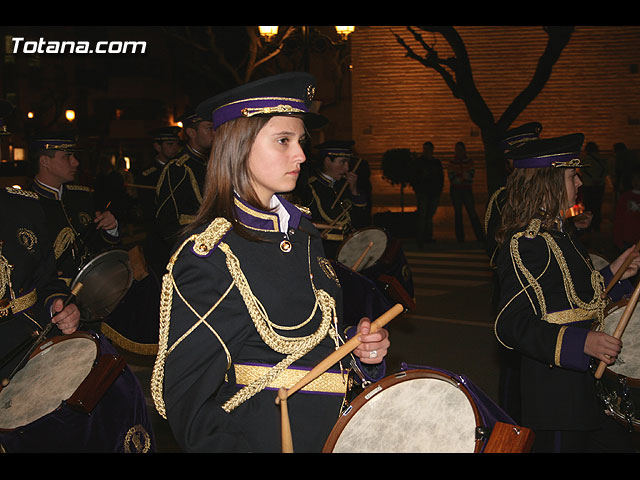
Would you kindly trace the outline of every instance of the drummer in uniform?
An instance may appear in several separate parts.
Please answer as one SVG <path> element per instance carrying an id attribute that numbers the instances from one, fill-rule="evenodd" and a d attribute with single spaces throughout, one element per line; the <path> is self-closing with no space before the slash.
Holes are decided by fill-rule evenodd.
<path id="1" fill-rule="evenodd" d="M 167 163 L 177 156 L 181 148 L 180 133 L 182 129 L 178 126 L 169 126 L 156 129 L 151 132 L 153 147 L 156 153 L 152 165 L 142 171 L 138 176 L 136 183 L 144 187 L 139 193 L 141 204 L 146 236 L 144 243 L 145 256 L 156 276 L 160 279 L 168 260 L 170 247 L 165 241 L 160 232 L 156 216 L 156 188 L 162 171 Z"/>
<path id="2" fill-rule="evenodd" d="M 58 274 L 69 284 L 78 273 L 81 267 L 89 261 L 91 256 L 114 247 L 120 243 L 117 218 L 108 210 L 98 211 L 94 208 L 93 193 L 89 187 L 73 184 L 79 164 L 75 154 L 79 149 L 75 137 L 69 135 L 52 133 L 41 136 L 34 141 L 32 156 L 35 163 L 36 173 L 32 185 L 33 191 L 38 195 L 46 216 L 48 231 L 53 243 Z"/>
<path id="3" fill-rule="evenodd" d="M 202 202 L 206 170 L 212 143 L 212 121 L 203 119 L 194 112 L 190 112 L 180 117 L 183 124 L 183 133 L 187 138 L 187 142 L 183 150 L 162 169 L 156 188 L 156 215 L 161 233 L 166 242 L 173 245 L 177 239 L 178 232 L 192 221 Z"/>
<path id="4" fill-rule="evenodd" d="M 80 315 L 78 308 L 72 303 L 63 308 L 63 303 L 70 292 L 66 283 L 57 277 L 52 245 L 49 239 L 44 212 L 35 193 L 10 187 L 0 190 L 0 355 L 2 359 L 0 366 L 0 378 L 4 379 L 9 375 L 29 346 L 49 322 L 53 321 L 56 325 L 50 336 L 73 333 L 79 325 Z"/>
<path id="5" fill-rule="evenodd" d="M 323 233 L 324 243 L 328 258 L 335 259 L 340 244 L 346 235 L 354 229 L 354 225 L 366 223 L 368 202 L 365 194 L 359 190 L 357 171 L 350 171 L 350 163 L 355 157 L 353 150 L 354 141 L 337 141 L 331 140 L 316 146 L 317 151 L 316 160 L 316 174 L 309 177 L 308 182 L 308 187 L 303 197 L 304 204 L 310 209 L 313 222 L 319 225 L 319 230 Z"/>
<path id="6" fill-rule="evenodd" d="M 484 230 L 487 246 L 487 250 L 490 260 L 490 265 L 494 268 L 498 250 L 498 244 L 495 239 L 495 234 L 500 227 L 502 219 L 501 212 L 504 204 L 506 187 L 502 186 L 497 189 L 490 197 L 485 212 Z M 537 122 L 531 122 L 512 129 L 506 132 L 505 137 L 500 143 L 500 147 L 504 154 L 506 154 L 516 148 L 532 140 L 538 139 L 542 129 L 542 125 Z M 511 163 L 507 158 L 506 163 L 507 175 L 511 174 L 513 167 Z"/>
<path id="7" fill-rule="evenodd" d="M 280 194 L 294 190 L 303 161 L 307 131 L 324 118 L 308 111 L 315 89 L 315 79 L 307 73 L 287 73 L 258 80 L 207 100 L 198 107 L 204 118 L 213 118 L 216 130 L 212 154 L 217 160 L 209 163 L 206 194 L 197 218 L 181 238 L 171 258 L 163 287 L 160 346 L 151 384 L 157 410 L 167 418 L 180 445 L 187 452 L 281 452 L 281 409 L 274 403 L 279 387 L 290 387 L 338 347 L 345 335 L 340 288 L 337 276 L 323 250 L 322 243 L 304 208 L 290 203 Z M 294 448 L 295 452 L 319 452 L 338 416 L 348 387 L 347 360 L 343 368 L 337 363 L 287 401 Z M 370 334 L 368 319 L 360 319 L 357 328 L 362 344 L 351 353 L 371 381 L 384 376 L 384 358 L 390 344 L 385 329 Z"/>
<path id="8" fill-rule="evenodd" d="M 634 259 L 621 278 L 629 278 L 637 273 L 640 257 L 631 248 L 600 272 L 594 269 L 586 250 L 575 236 L 565 229 L 562 215 L 575 201 L 580 183 L 576 170 L 580 165 L 579 155 L 584 136 L 580 133 L 554 138 L 533 140 L 509 153 L 514 169 L 507 181 L 502 226 L 496 236 L 502 243 L 497 260 L 497 268 L 500 284 L 500 303 L 494 331 L 501 345 L 520 353 L 522 415 L 521 424 L 535 431 L 534 452 L 544 452 L 629 451 L 630 447 L 624 428 L 606 415 L 599 401 L 591 365 L 595 361 L 613 362 L 621 347 L 620 341 L 601 331 L 609 298 L 602 298 L 605 289 L 630 254 Z M 630 292 L 629 280 L 621 280 L 610 290 L 609 297 L 614 300 Z"/>

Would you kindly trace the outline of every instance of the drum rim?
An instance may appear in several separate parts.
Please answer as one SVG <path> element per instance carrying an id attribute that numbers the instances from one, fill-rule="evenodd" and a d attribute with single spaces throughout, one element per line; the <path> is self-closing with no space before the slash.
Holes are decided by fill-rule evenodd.
<path id="1" fill-rule="evenodd" d="M 608 365 L 605 370 L 605 373 L 608 373 L 616 378 L 625 378 L 627 385 L 634 387 L 640 387 L 640 378 L 632 377 L 628 376 L 615 372 L 612 368 L 615 364 L 611 365 Z M 615 311 L 622 309 L 628 304 L 629 300 L 630 299 L 624 298 L 610 304 L 606 307 L 604 312 L 605 318 L 611 314 Z M 624 334 L 622 339 L 624 340 Z"/>
<path id="2" fill-rule="evenodd" d="M 368 226 L 357 230 L 349 234 L 341 243 L 335 255 L 336 259 L 338 259 L 343 248 L 347 243 L 358 235 L 368 230 L 377 230 L 383 232 L 387 238 L 387 245 L 385 248 L 384 252 L 388 251 L 389 246 L 389 242 L 390 236 L 389 232 L 384 228 L 373 226 Z M 377 264 L 380 259 L 372 265 L 372 266 Z M 380 258 L 384 258 L 384 253 L 382 254 Z M 370 266 L 366 268 L 372 268 Z"/>
<path id="3" fill-rule="evenodd" d="M 113 249 L 101 253 L 94 257 L 85 265 L 82 268 L 74 278 L 71 284 L 70 288 L 73 289 L 81 278 L 84 273 L 88 271 L 89 268 L 96 264 L 99 259 L 116 254 L 121 257 L 124 262 L 128 264 L 128 277 L 126 287 L 123 294 L 110 312 L 106 315 L 96 317 L 95 313 L 93 311 L 90 319 L 83 319 L 88 322 L 97 322 L 102 320 L 107 317 L 113 311 L 126 295 L 130 289 L 133 283 L 134 277 L 128 252 L 123 249 Z"/>
<path id="4" fill-rule="evenodd" d="M 383 390 L 408 380 L 417 379 L 425 379 L 429 378 L 444 381 L 459 389 L 466 397 L 472 408 L 476 423 L 476 428 L 482 425 L 480 412 L 469 391 L 463 383 L 452 374 L 445 372 L 429 368 L 422 368 L 403 371 L 386 377 L 370 385 L 351 401 L 348 412 L 340 415 L 329 435 L 322 450 L 323 453 L 332 453 L 340 435 L 351 419 L 369 400 L 364 398 L 373 391 L 381 387 Z M 477 437 L 474 441 L 475 445 L 473 453 L 479 453 L 483 447 L 484 441 Z"/>
<path id="5" fill-rule="evenodd" d="M 82 275 L 90 266 L 94 265 L 97 261 L 103 257 L 115 254 L 122 256 L 126 261 L 130 263 L 128 251 L 121 249 L 112 249 L 99 254 L 93 258 L 85 265 L 81 269 L 78 273 L 74 278 L 71 284 L 71 289 L 75 286 L 78 280 Z M 132 283 L 133 279 L 133 274 L 130 268 L 128 284 L 129 288 Z"/>
<path id="6" fill-rule="evenodd" d="M 80 331 L 76 331 L 76 332 L 69 334 L 55 336 L 44 340 L 39 344 L 36 347 L 29 357 L 29 360 L 47 351 L 56 344 L 66 341 L 81 338 L 93 341 L 96 348 L 96 356 L 93 362 L 94 366 L 96 361 L 101 355 L 100 343 L 96 335 L 90 332 Z M 0 432 L 13 432 L 32 424 L 37 421 L 60 408 L 64 403 L 68 399 L 64 399 L 59 406 L 55 409 L 25 425 L 18 426 L 10 429 L 0 427 Z M 89 373 L 85 379 L 91 374 Z"/>

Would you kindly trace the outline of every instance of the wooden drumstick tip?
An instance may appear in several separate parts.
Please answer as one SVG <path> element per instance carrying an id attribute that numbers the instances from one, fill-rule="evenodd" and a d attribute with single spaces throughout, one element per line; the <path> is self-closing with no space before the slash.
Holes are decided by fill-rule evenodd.
<path id="1" fill-rule="evenodd" d="M 288 397 L 288 391 L 285 387 L 281 387 L 278 391 L 278 394 L 276 398 L 276 404 L 278 405 L 282 402 L 286 402 Z"/>
<path id="2" fill-rule="evenodd" d="M 10 380 L 8 378 L 4 378 L 1 383 L 1 387 L 3 387 L 3 388 L 7 386 L 8 384 L 9 386 Z"/>
<path id="3" fill-rule="evenodd" d="M 80 282 L 78 282 L 74 287 L 71 292 L 71 294 L 75 296 L 83 287 L 83 284 Z"/>

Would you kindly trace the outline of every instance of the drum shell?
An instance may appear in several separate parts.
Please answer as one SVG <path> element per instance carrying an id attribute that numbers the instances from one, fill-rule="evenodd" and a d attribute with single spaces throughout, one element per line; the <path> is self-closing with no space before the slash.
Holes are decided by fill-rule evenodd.
<path id="1" fill-rule="evenodd" d="M 373 320 L 378 317 L 391 308 L 391 304 L 386 296 L 371 279 L 334 260 L 330 261 L 336 273 L 342 290 L 343 304 L 343 317 L 345 326 L 357 325 L 361 318 L 365 317 Z"/>
<path id="2" fill-rule="evenodd" d="M 9 431 L 0 431 L 0 448 L 6 452 L 81 453 L 104 453 L 151 452 L 155 451 L 155 442 L 143 392 L 138 379 L 127 366 L 106 390 L 103 396 L 91 412 L 85 413 L 70 407 L 63 402 L 56 410 L 22 427 Z M 106 355 L 117 355 L 116 350 L 103 335 L 91 333 L 97 340 L 101 354 Z"/>
<path id="3" fill-rule="evenodd" d="M 369 241 L 377 240 L 379 244 L 384 242 L 384 248 L 371 249 L 356 270 L 360 273 L 376 282 L 378 286 L 394 303 L 399 302 L 411 309 L 415 308 L 414 297 L 414 287 L 412 274 L 400 241 L 384 230 L 374 227 L 367 227 L 353 233 L 347 237 L 339 248 L 337 257 L 338 261 L 350 267 L 349 263 L 364 251 Z M 379 239 L 385 239 L 381 243 Z"/>
<path id="4" fill-rule="evenodd" d="M 387 377 L 366 388 L 347 408 L 334 427 L 323 449 L 324 453 L 333 452 L 349 422 L 358 415 L 359 410 L 364 408 L 371 399 L 386 389 L 392 388 L 401 383 L 427 379 L 434 382 L 443 382 L 458 389 L 460 393 L 466 397 L 470 411 L 464 413 L 468 416 L 471 411 L 474 419 L 474 425 L 467 425 L 467 433 L 475 438 L 466 437 L 465 441 L 467 445 L 474 445 L 472 450 L 465 453 L 477 453 L 482 452 L 488 440 L 492 427 L 499 421 L 505 423 L 514 424 L 513 420 L 465 377 L 455 375 L 445 370 L 422 367 L 414 368 L 410 368 L 398 374 Z M 439 451 L 440 445 L 435 449 L 425 445 L 412 445 L 406 450 L 396 450 L 394 446 L 390 446 L 388 450 L 382 449 L 378 453 L 406 453 L 413 452 L 434 453 Z M 414 402 L 410 406 L 411 412 L 416 420 L 425 407 Z M 445 420 L 455 417 L 459 412 L 448 412 L 452 415 L 442 415 Z M 386 437 L 379 432 L 372 432 L 373 436 Z M 411 432 L 402 431 L 401 435 L 411 436 Z M 407 407 L 397 411 L 407 412 Z M 362 437 L 363 442 L 368 440 Z M 369 451 L 361 453 L 374 453 Z M 416 421 L 418 427 L 420 422 Z"/>

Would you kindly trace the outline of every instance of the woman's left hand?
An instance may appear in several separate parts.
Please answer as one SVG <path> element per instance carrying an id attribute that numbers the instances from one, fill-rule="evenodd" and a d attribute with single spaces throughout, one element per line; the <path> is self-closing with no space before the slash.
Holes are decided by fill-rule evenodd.
<path id="1" fill-rule="evenodd" d="M 615 276 L 617 272 L 623 265 L 628 256 L 631 256 L 633 259 L 621 277 L 621 279 L 626 279 L 635 276 L 640 268 L 640 253 L 636 250 L 635 246 L 630 247 L 622 254 L 615 260 L 610 264 L 610 269 L 613 275 Z"/>
<path id="2" fill-rule="evenodd" d="M 363 363 L 370 364 L 377 364 L 381 362 L 387 354 L 390 344 L 388 331 L 385 329 L 380 329 L 373 333 L 370 333 L 371 327 L 371 321 L 367 318 L 362 318 L 358 325 L 358 333 L 361 343 L 353 352 Z"/>

